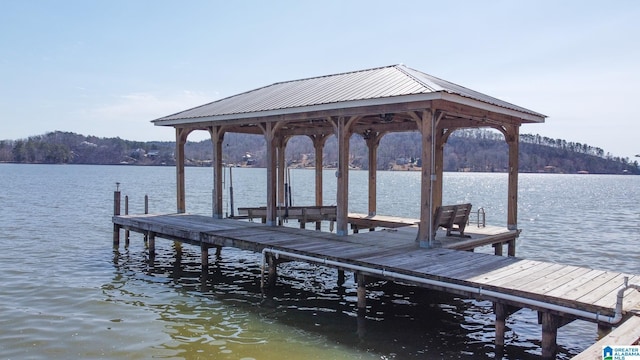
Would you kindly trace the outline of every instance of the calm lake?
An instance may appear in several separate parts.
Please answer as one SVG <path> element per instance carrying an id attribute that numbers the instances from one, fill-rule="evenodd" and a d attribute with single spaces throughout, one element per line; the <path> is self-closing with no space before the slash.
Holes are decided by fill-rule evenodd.
<path id="1" fill-rule="evenodd" d="M 344 287 L 337 287 L 335 270 L 297 262 L 281 265 L 279 285 L 263 299 L 259 285 L 260 255 L 224 247 L 219 259 L 211 254 L 209 283 L 200 282 L 200 249 L 186 245 L 176 250 L 172 241 L 158 239 L 156 260 L 150 265 L 141 234 L 132 234 L 128 249 L 122 240 L 119 251 L 112 248 L 113 193 L 117 181 L 130 203 L 130 213 L 143 213 L 144 194 L 150 195 L 150 213 L 175 213 L 175 168 L 169 167 L 34 165 L 0 164 L 0 357 L 4 359 L 98 358 L 119 359 L 401 359 L 494 359 L 492 304 L 380 281 L 369 286 L 369 314 L 362 324 L 356 316 L 356 289 L 351 275 Z M 519 181 L 519 227 L 523 231 L 517 246 L 518 257 L 640 274 L 640 176 L 521 174 Z M 507 174 L 481 173 L 445 173 L 444 204 L 471 202 L 475 208 L 484 207 L 488 224 L 506 226 Z M 378 172 L 378 214 L 418 217 L 420 174 L 416 172 Z M 541 330 L 535 312 L 524 309 L 509 317 L 504 359 L 537 359 Z M 232 169 L 235 207 L 265 205 L 266 169 Z M 211 215 L 212 170 L 208 168 L 186 168 L 187 212 Z M 559 359 L 568 359 L 596 341 L 596 325 L 578 320 L 558 330 Z M 314 171 L 291 170 L 294 206 L 314 204 Z M 367 171 L 350 171 L 350 212 L 367 212 Z M 335 170 L 325 170 L 325 205 L 335 204 Z M 225 213 L 228 209 L 228 180 L 225 189 Z"/>

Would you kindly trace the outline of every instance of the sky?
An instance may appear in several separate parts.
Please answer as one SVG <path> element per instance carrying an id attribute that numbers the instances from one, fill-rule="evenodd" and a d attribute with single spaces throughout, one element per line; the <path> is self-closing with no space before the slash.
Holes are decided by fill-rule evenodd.
<path id="1" fill-rule="evenodd" d="M 150 121 L 186 109 L 277 82 L 397 64 L 404 65 L 549 116 L 544 124 L 524 124 L 520 131 L 600 147 L 612 155 L 631 158 L 640 153 L 640 123 L 636 101 L 640 102 L 640 1 L 543 0 L 481 1 L 385 1 L 365 0 L 280 1 L 48 0 L 0 0 L 0 139 L 16 140 L 55 131 L 142 141 L 176 139 L 173 128 L 153 126 Z M 188 139 L 197 141 L 209 137 L 207 132 L 194 132 Z"/>

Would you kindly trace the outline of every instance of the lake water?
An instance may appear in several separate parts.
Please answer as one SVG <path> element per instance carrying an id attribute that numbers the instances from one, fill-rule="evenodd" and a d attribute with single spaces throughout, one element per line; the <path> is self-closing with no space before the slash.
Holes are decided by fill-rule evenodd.
<path id="1" fill-rule="evenodd" d="M 130 247 L 112 248 L 112 200 L 116 182 L 120 182 L 123 195 L 130 195 L 130 213 L 142 213 L 144 195 L 149 194 L 151 213 L 175 212 L 175 169 L 171 167 L 67 166 L 0 164 L 0 357 L 4 359 L 96 358 L 125 359 L 169 358 L 174 359 L 494 359 L 493 339 L 494 333 L 491 304 L 384 282 L 369 285 L 368 318 L 359 322 L 355 312 L 355 285 L 350 275 L 344 287 L 337 287 L 335 270 L 302 263 L 282 264 L 278 286 L 264 299 L 260 292 L 258 277 L 260 258 L 257 254 L 225 248 L 219 258 L 211 254 L 209 283 L 200 283 L 200 250 L 187 245 L 177 250 L 172 242 L 158 238 L 156 261 L 150 264 L 141 234 L 132 234 Z M 519 182 L 519 226 L 523 231 L 516 250 L 519 257 L 640 274 L 640 176 L 521 174 Z M 447 173 L 445 177 L 444 203 L 472 202 L 474 208 L 485 207 L 489 224 L 506 225 L 507 174 Z M 378 213 L 417 218 L 420 182 L 418 172 L 378 172 Z M 536 313 L 525 309 L 508 318 L 504 359 L 535 359 L 539 355 L 540 330 Z M 235 207 L 264 205 L 265 169 L 233 169 Z M 212 171 L 206 168 L 187 168 L 187 212 L 211 214 Z M 590 346 L 596 339 L 596 325 L 578 320 L 558 330 L 559 358 L 566 359 Z M 294 205 L 313 204 L 313 170 L 291 170 Z M 350 211 L 367 212 L 367 172 L 350 171 Z M 335 202 L 334 170 L 325 171 L 325 206 Z"/>

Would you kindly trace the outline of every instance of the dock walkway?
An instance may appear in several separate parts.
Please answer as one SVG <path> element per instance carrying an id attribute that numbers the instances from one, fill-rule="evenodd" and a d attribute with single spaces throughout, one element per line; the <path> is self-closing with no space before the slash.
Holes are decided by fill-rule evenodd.
<path id="1" fill-rule="evenodd" d="M 545 346 L 552 348 L 546 352 L 554 352 L 557 328 L 575 319 L 581 319 L 601 324 L 616 316 L 617 293 L 627 276 L 629 283 L 640 284 L 640 275 L 596 270 L 582 267 L 443 248 L 421 249 L 408 235 L 400 236 L 393 230 L 341 236 L 331 233 L 286 227 L 272 227 L 257 223 L 230 219 L 217 219 L 199 215 L 171 214 L 167 215 L 126 215 L 113 217 L 114 225 L 127 230 L 143 233 L 152 239 L 157 236 L 197 245 L 203 249 L 203 265 L 205 265 L 206 250 L 211 247 L 231 247 L 273 255 L 272 260 L 276 258 L 313 262 L 343 270 L 354 271 L 359 275 L 398 281 L 469 297 L 494 301 L 502 310 L 496 310 L 496 345 L 504 344 L 502 328 L 505 317 L 523 307 L 540 311 L 543 328 L 543 354 Z M 625 294 L 622 304 L 622 315 L 640 310 L 640 292 L 629 289 Z M 358 284 L 363 293 L 366 281 Z"/>

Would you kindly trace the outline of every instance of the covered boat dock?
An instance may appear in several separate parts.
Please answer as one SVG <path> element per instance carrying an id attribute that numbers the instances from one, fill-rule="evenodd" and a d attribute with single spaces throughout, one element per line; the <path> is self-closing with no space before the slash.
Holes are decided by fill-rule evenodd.
<path id="1" fill-rule="evenodd" d="M 263 253 L 271 279 L 275 279 L 277 262 L 283 259 L 318 263 L 339 269 L 339 279 L 345 270 L 354 272 L 358 280 L 358 308 L 364 311 L 366 298 L 366 277 L 382 278 L 493 301 L 495 305 L 496 346 L 504 346 L 505 319 L 513 312 L 523 307 L 539 310 L 542 327 L 542 354 L 544 358 L 554 358 L 558 328 L 574 319 L 585 319 L 607 327 L 615 324 L 640 304 L 637 292 L 618 303 L 614 299 L 621 289 L 624 276 L 637 282 L 638 275 L 612 274 L 588 269 L 516 259 L 515 240 L 519 234 L 517 217 L 519 128 L 523 124 L 544 122 L 544 115 L 477 92 L 402 65 L 383 67 L 277 83 L 216 101 L 155 120 L 154 125 L 176 128 L 176 215 L 120 215 L 119 204 L 114 207 L 114 245 L 118 244 L 120 228 L 146 234 L 152 254 L 156 236 L 193 244 L 201 247 L 203 271 L 208 267 L 208 248 L 229 246 Z M 507 217 L 502 224 L 480 230 L 465 226 L 455 215 L 460 204 L 443 204 L 443 149 L 448 138 L 456 129 L 491 128 L 502 133 L 508 146 L 508 166 Z M 294 136 L 309 136 L 315 149 L 315 204 L 304 205 L 297 216 L 303 217 L 311 214 L 305 211 L 326 208 L 323 196 L 323 149 L 329 136 L 336 136 L 338 149 L 335 210 L 301 221 L 335 221 L 335 234 L 280 226 L 278 219 L 285 202 L 285 151 L 288 140 Z M 420 211 L 414 219 L 395 218 L 376 208 L 377 147 L 385 133 L 415 131 L 421 133 L 421 164 Z M 266 144 L 266 171 L 265 206 L 256 212 L 264 224 L 234 219 L 223 219 L 223 142 L 225 134 L 235 132 L 263 136 Z M 186 215 L 185 190 L 185 145 L 188 135 L 197 130 L 209 131 L 213 145 L 213 217 Z M 368 146 L 368 214 L 349 213 L 349 142 L 353 134 L 361 136 Z M 508 257 L 462 251 L 493 244 L 496 255 L 502 255 L 503 244 L 508 244 Z M 439 222 L 444 209 L 455 209 L 448 221 Z M 385 231 L 360 232 L 359 229 L 377 229 Z"/>

